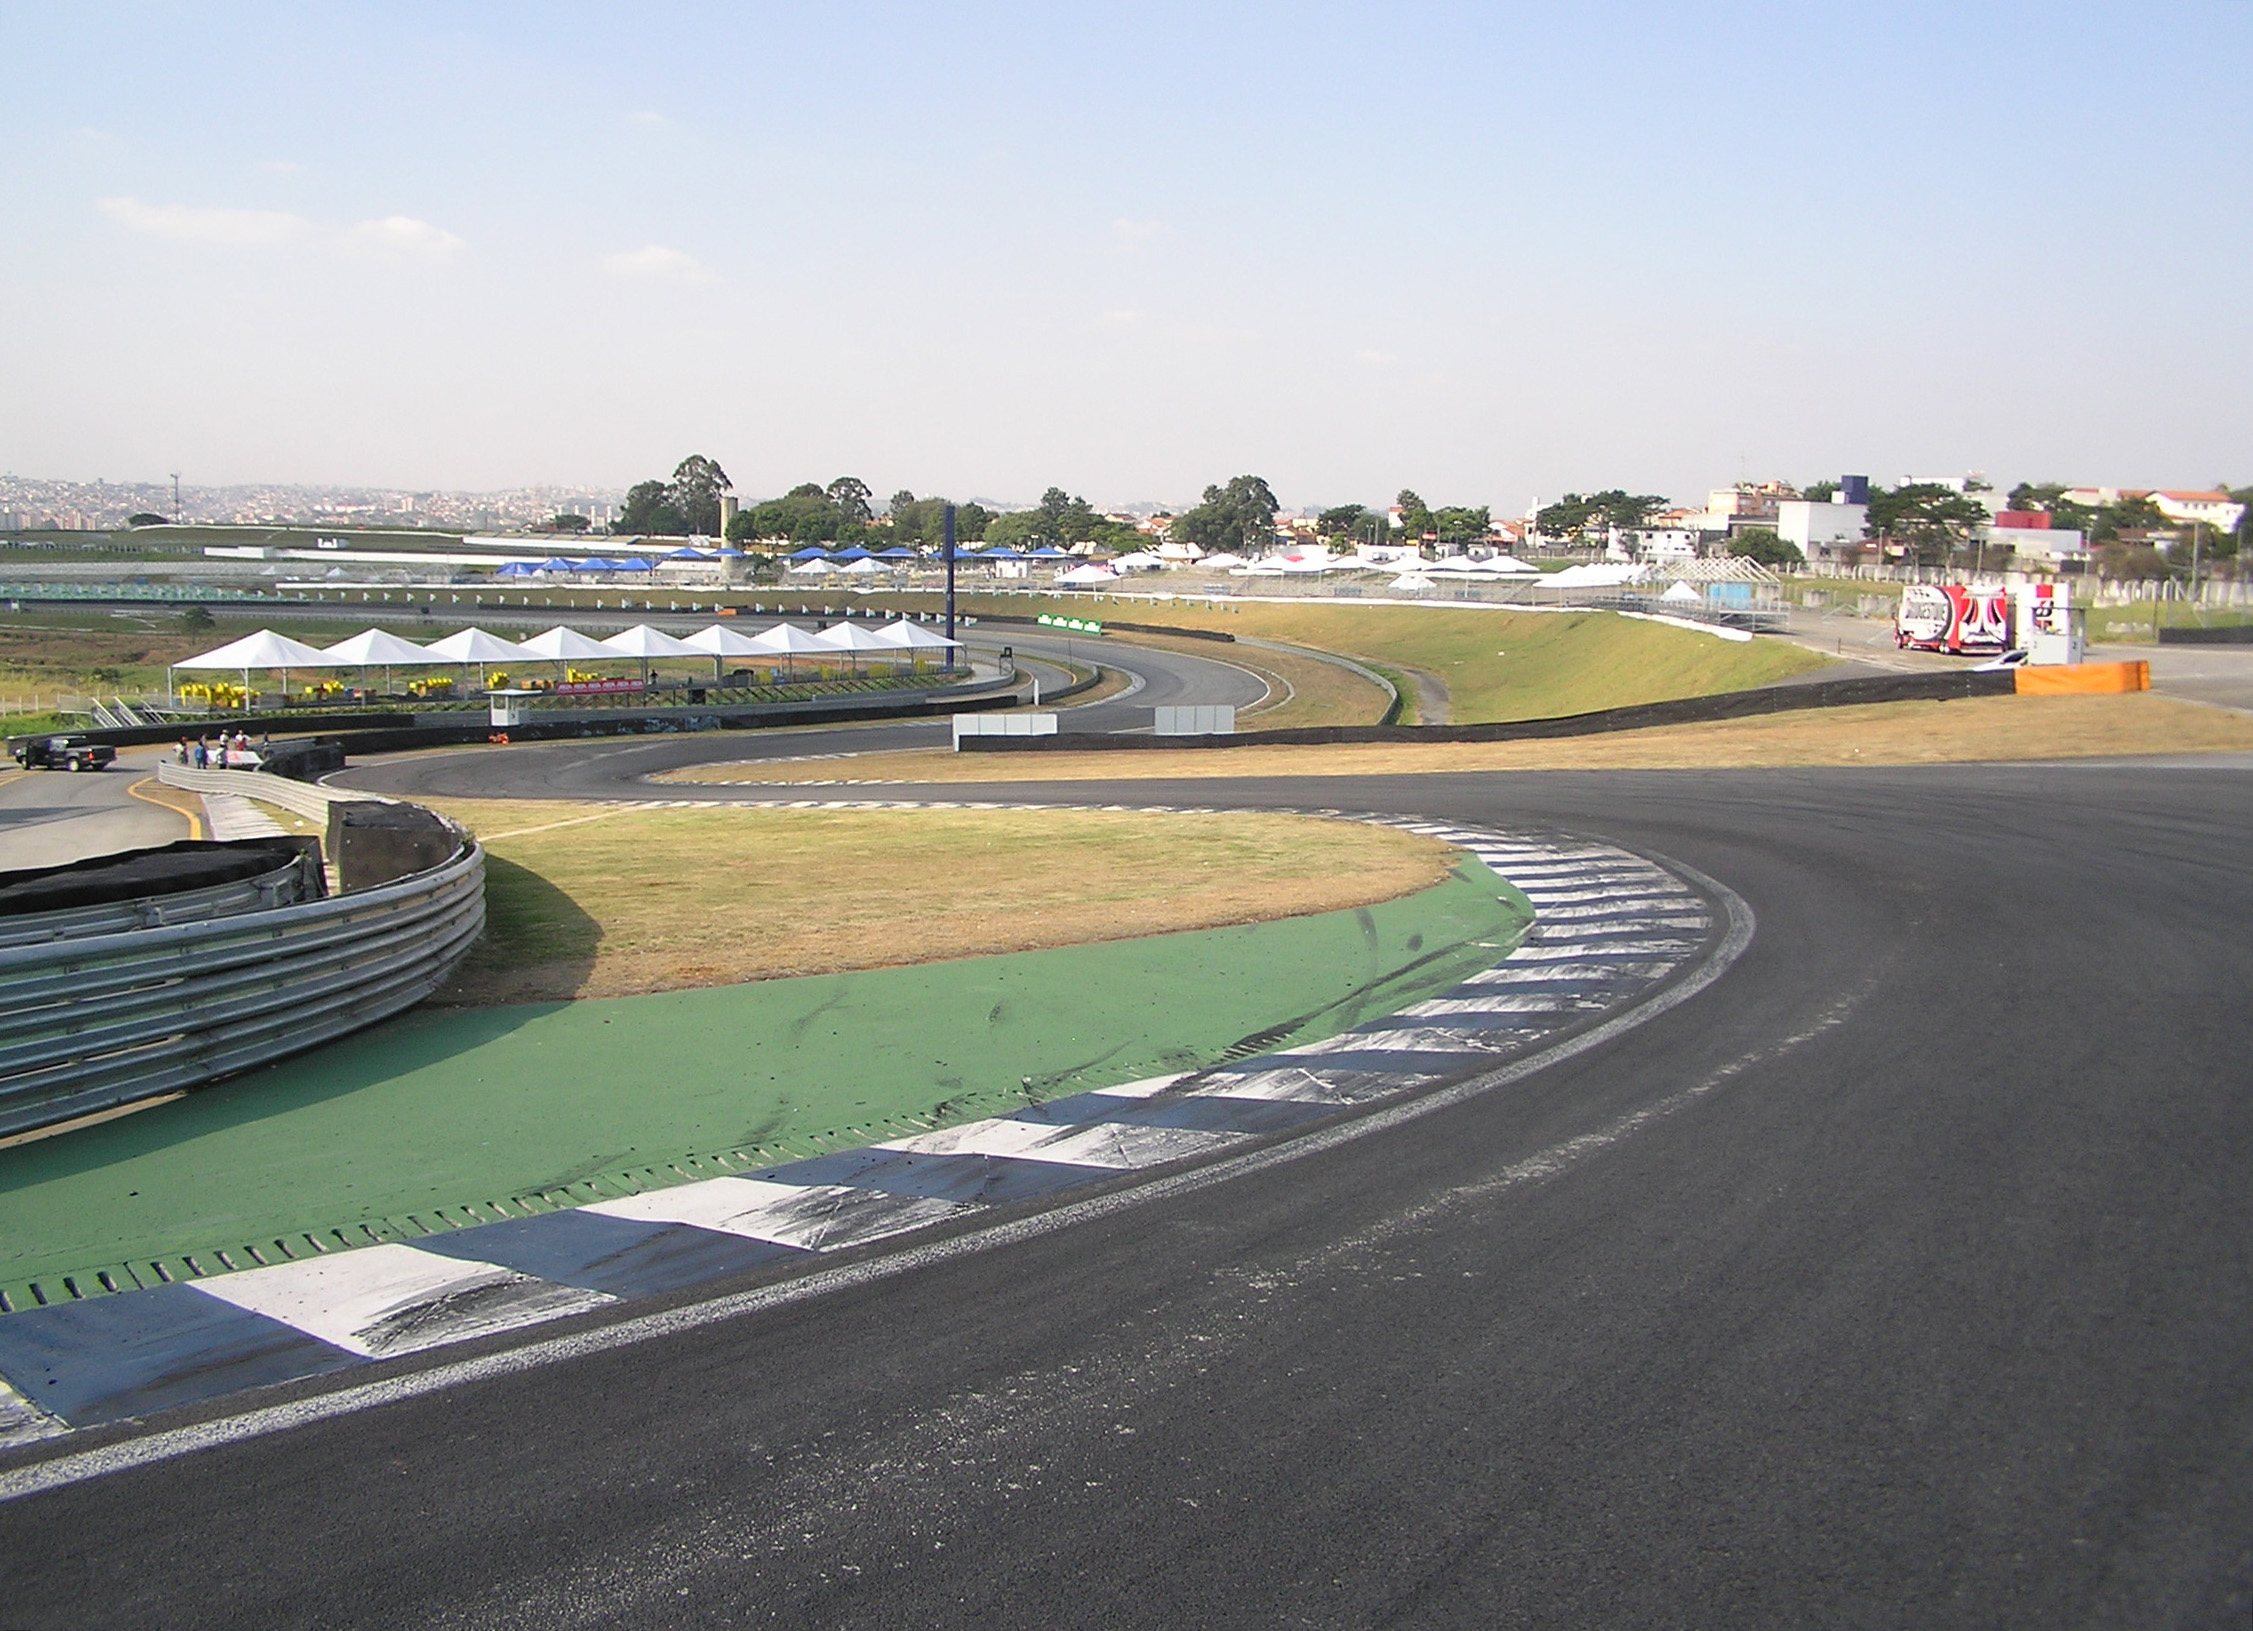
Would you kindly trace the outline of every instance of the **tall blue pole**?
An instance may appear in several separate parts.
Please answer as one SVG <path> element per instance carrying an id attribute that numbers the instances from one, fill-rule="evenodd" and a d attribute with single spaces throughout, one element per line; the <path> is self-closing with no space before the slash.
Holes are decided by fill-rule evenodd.
<path id="1" fill-rule="evenodd" d="M 945 504 L 943 518 L 943 546 L 946 570 L 945 638 L 952 642 L 956 637 L 956 507 L 952 502 Z M 954 649 L 950 645 L 946 662 L 950 670 L 954 665 Z"/>

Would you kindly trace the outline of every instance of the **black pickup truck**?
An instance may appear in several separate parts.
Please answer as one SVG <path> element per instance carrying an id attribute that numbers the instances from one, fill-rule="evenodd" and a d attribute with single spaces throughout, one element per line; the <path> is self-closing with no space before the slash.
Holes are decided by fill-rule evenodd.
<path id="1" fill-rule="evenodd" d="M 27 769 L 57 769 L 75 771 L 102 770 L 115 760 L 117 750 L 109 744 L 91 742 L 79 736 L 60 735 L 28 739 L 14 747 L 13 756 Z"/>

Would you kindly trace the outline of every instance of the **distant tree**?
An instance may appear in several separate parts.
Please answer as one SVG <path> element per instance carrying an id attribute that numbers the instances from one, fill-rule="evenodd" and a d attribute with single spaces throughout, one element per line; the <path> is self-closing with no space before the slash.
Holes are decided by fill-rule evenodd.
<path id="1" fill-rule="evenodd" d="M 1974 529 L 1988 521 L 1987 508 L 1969 495 L 1935 483 L 1909 483 L 1891 490 L 1872 486 L 1865 530 L 1868 536 L 1900 545 L 1904 558 L 1921 565 L 1946 565 L 1965 545 Z"/>
<path id="2" fill-rule="evenodd" d="M 168 517 L 151 512 L 140 512 L 129 516 L 125 524 L 130 528 L 136 528 L 152 526 L 169 525 L 170 521 Z"/>
<path id="3" fill-rule="evenodd" d="M 830 503 L 849 524 L 863 527 L 873 520 L 871 488 L 857 477 L 841 476 L 831 481 L 825 491 L 825 495 Z"/>
<path id="4" fill-rule="evenodd" d="M 897 518 L 902 511 L 912 506 L 917 502 L 912 491 L 903 488 L 896 491 L 888 503 L 886 513 L 888 517 Z"/>
<path id="5" fill-rule="evenodd" d="M 585 515 L 567 512 L 554 515 L 548 524 L 548 530 L 558 533 L 584 534 L 589 531 L 591 524 L 590 519 Z"/>
<path id="6" fill-rule="evenodd" d="M 1410 542 L 1419 542 L 1436 530 L 1435 517 L 1426 502 L 1412 489 L 1403 489 L 1396 494 L 1395 505 L 1400 512 L 1401 529 Z"/>
<path id="7" fill-rule="evenodd" d="M 995 517 L 995 513 L 973 500 L 957 506 L 956 533 L 958 544 L 982 541 Z"/>
<path id="8" fill-rule="evenodd" d="M 214 626 L 214 620 L 210 612 L 202 605 L 190 605 L 179 614 L 178 621 L 181 628 L 186 631 L 197 632 L 208 630 Z"/>
<path id="9" fill-rule="evenodd" d="M 694 535 L 716 537 L 720 534 L 721 498 L 733 485 L 723 469 L 714 461 L 704 455 L 690 455 L 676 467 L 668 484 L 667 495 L 671 508 L 681 523 L 677 530 Z"/>
<path id="10" fill-rule="evenodd" d="M 1267 482 L 1259 476 L 1247 475 L 1233 478 L 1224 486 L 1207 486 L 1200 504 L 1174 519 L 1170 536 L 1179 541 L 1197 544 L 1208 552 L 1265 551 L 1274 539 L 1274 517 L 1279 506 Z"/>
<path id="11" fill-rule="evenodd" d="M 1733 557 L 1749 559 L 1772 568 L 1797 566 L 1804 563 L 1803 554 L 1797 546 L 1784 539 L 1771 528 L 1748 528 L 1731 535 L 1724 546 L 1727 554 Z"/>
<path id="12" fill-rule="evenodd" d="M 1348 504 L 1322 510 L 1317 519 L 1317 530 L 1320 535 L 1333 538 L 1356 536 L 1367 529 L 1371 513 L 1367 508 L 1359 504 Z"/>
<path id="13" fill-rule="evenodd" d="M 1576 493 L 1567 493 L 1560 499 L 1539 509 L 1535 516 L 1535 528 L 1544 536 L 1556 538 L 1578 537 L 1599 509 L 1595 501 Z"/>
<path id="14" fill-rule="evenodd" d="M 1491 530 L 1490 507 L 1480 506 L 1475 508 L 1457 507 L 1443 507 L 1433 513 L 1433 528 L 1441 542 L 1456 545 L 1466 545 L 1486 537 Z"/>
<path id="15" fill-rule="evenodd" d="M 636 484 L 629 490 L 611 529 L 614 534 L 680 534 L 686 531 L 685 519 L 674 505 L 668 484 L 662 481 L 648 480 Z"/>
<path id="16" fill-rule="evenodd" d="M 1839 482 L 1825 479 L 1807 484 L 1802 488 L 1800 496 L 1809 502 L 1829 502 L 1838 492 Z"/>

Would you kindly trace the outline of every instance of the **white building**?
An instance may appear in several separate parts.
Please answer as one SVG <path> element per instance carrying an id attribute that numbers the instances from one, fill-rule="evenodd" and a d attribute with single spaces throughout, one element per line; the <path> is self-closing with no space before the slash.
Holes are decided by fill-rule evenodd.
<path id="1" fill-rule="evenodd" d="M 1864 543 L 1868 516 L 1868 504 L 1841 502 L 1835 498 L 1829 501 L 1785 500 L 1778 505 L 1776 531 L 1781 538 L 1797 547 L 1809 562 L 1830 558 Z"/>
<path id="2" fill-rule="evenodd" d="M 2193 491 L 2159 490 L 2150 494 L 2151 501 L 2167 519 L 2185 524 L 2201 523 L 2219 532 L 2233 532 L 2243 518 L 2245 506 L 2232 500 L 2226 491 L 2214 490 Z"/>

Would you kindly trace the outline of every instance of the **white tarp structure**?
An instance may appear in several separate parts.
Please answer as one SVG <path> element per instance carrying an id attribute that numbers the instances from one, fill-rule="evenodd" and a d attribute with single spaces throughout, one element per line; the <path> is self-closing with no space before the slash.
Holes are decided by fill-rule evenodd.
<path id="1" fill-rule="evenodd" d="M 380 665 L 385 670 L 385 691 L 390 688 L 390 671 L 393 666 L 429 665 L 436 661 L 422 648 L 402 638 L 379 629 L 370 629 L 323 649 L 331 658 L 366 669 Z"/>
<path id="2" fill-rule="evenodd" d="M 1197 564 L 1202 568 L 1213 570 L 1231 570 L 1242 567 L 1248 564 L 1245 558 L 1229 552 L 1204 555 Z"/>
<path id="3" fill-rule="evenodd" d="M 911 650 L 932 650 L 962 647 L 963 642 L 949 639 L 903 619 L 874 630 L 874 639 L 886 645 Z"/>
<path id="4" fill-rule="evenodd" d="M 538 655 L 517 644 L 503 639 L 473 625 L 425 647 L 426 660 L 478 665 L 498 661 L 520 661 Z"/>
<path id="5" fill-rule="evenodd" d="M 173 669 L 235 671 L 241 673 L 246 711 L 251 704 L 249 676 L 252 671 L 279 671 L 283 676 L 285 696 L 289 670 L 332 668 L 354 666 L 350 662 L 290 638 L 263 629 L 206 653 L 167 666 L 167 694 L 174 694 Z"/>
<path id="6" fill-rule="evenodd" d="M 1160 555 L 1146 551 L 1137 551 L 1115 558 L 1111 563 L 1113 569 L 1120 572 L 1154 570 L 1164 567 L 1167 563 Z"/>
<path id="7" fill-rule="evenodd" d="M 832 573 L 839 569 L 829 560 L 810 559 L 787 568 L 791 574 L 808 575 L 819 575 Z"/>
<path id="8" fill-rule="evenodd" d="M 1544 589 L 1580 589 L 1621 587 L 1641 580 L 1650 569 L 1634 564 L 1587 563 L 1572 566 L 1543 577 L 1539 586 Z"/>
<path id="9" fill-rule="evenodd" d="M 649 684 L 653 659 L 662 658 L 707 655 L 699 649 L 645 624 L 633 626 L 600 642 L 615 656 L 635 657 L 642 662 L 644 688 Z"/>
<path id="10" fill-rule="evenodd" d="M 815 635 L 816 649 L 831 651 L 861 652 L 897 649 L 896 645 L 879 637 L 875 631 L 848 620 L 839 622 Z"/>
<path id="11" fill-rule="evenodd" d="M 1433 579 L 1418 572 L 1408 572 L 1391 580 L 1389 587 L 1396 590 L 1409 591 L 1428 591 L 1436 586 Z"/>
<path id="12" fill-rule="evenodd" d="M 1106 567 L 1093 564 L 1085 564 L 1057 574 L 1055 580 L 1058 584 L 1069 586 L 1102 586 L 1114 584 L 1118 581 L 1118 575 Z"/>
<path id="13" fill-rule="evenodd" d="M 1686 582 L 1676 581 L 1658 598 L 1667 602 L 1684 602 L 1699 603 L 1702 599 L 1698 591 Z"/>
<path id="14" fill-rule="evenodd" d="M 713 624 L 683 638 L 682 644 L 713 656 L 715 681 L 721 677 L 723 660 L 728 657 L 750 657 L 771 658 L 773 654 L 770 648 L 760 644 L 757 638 L 722 624 Z"/>
<path id="15" fill-rule="evenodd" d="M 568 627 L 559 625 L 521 642 L 522 650 L 544 659 L 559 662 L 577 659 L 603 660 L 617 655 L 611 649 L 595 639 Z"/>
<path id="16" fill-rule="evenodd" d="M 687 644 L 682 640 L 644 624 L 633 626 L 600 642 L 610 654 L 629 656 L 647 660 L 658 658 L 706 655 L 701 649 Z"/>
<path id="17" fill-rule="evenodd" d="M 370 629 L 323 649 L 327 655 L 341 664 L 359 667 L 428 664 L 442 659 L 433 659 L 421 646 L 379 629 Z"/>
<path id="18" fill-rule="evenodd" d="M 176 669 L 252 671 L 355 666 L 350 660 L 336 658 L 326 652 L 263 628 L 215 650 L 171 664 Z"/>
<path id="19" fill-rule="evenodd" d="M 885 575 L 893 569 L 890 565 L 871 556 L 852 561 L 839 569 L 844 575 Z"/>
<path id="20" fill-rule="evenodd" d="M 440 660 L 478 667 L 480 690 L 486 686 L 486 664 L 494 662 L 518 662 L 535 659 L 536 654 L 477 627 L 471 626 L 425 647 L 426 660 Z"/>
<path id="21" fill-rule="evenodd" d="M 786 669 L 794 667 L 792 660 L 797 654 L 825 654 L 835 649 L 822 643 L 818 636 L 794 624 L 783 621 L 753 638 L 753 643 L 761 652 L 784 657 Z"/>

